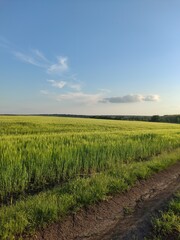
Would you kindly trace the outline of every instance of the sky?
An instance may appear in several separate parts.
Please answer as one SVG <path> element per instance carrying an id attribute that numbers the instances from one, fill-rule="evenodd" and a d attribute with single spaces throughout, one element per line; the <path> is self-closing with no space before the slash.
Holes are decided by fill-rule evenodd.
<path id="1" fill-rule="evenodd" d="M 31 114 L 45 113 L 54 114 L 89 114 L 140 115 L 149 115 L 180 114 L 180 0 L 174 0 L 91 0 L 38 0 L 34 1 L 22 0 L 0 0 L 0 113 Z"/>

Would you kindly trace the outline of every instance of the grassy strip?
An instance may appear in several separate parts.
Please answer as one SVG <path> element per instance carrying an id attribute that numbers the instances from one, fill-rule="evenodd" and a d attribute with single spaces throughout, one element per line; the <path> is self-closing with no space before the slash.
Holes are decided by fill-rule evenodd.
<path id="1" fill-rule="evenodd" d="M 69 182 L 62 187 L 57 187 L 52 190 L 46 191 L 34 196 L 29 197 L 25 200 L 18 201 L 15 205 L 0 208 L 0 239 L 15 239 L 14 235 L 19 237 L 25 233 L 33 233 L 37 228 L 44 227 L 49 223 L 59 220 L 69 213 L 77 211 L 80 207 L 85 206 L 106 198 L 107 195 L 127 190 L 131 186 L 139 179 L 145 179 L 155 172 L 162 170 L 180 160 L 180 149 L 178 149 L 171 153 L 159 155 L 146 162 L 141 162 L 124 165 L 120 168 L 111 169 L 105 173 L 96 174 L 85 178 L 78 178 Z"/>
<path id="2" fill-rule="evenodd" d="M 169 240 L 167 239 L 179 240 L 180 238 L 180 192 L 178 192 L 172 201 L 170 201 L 167 211 L 162 212 L 160 217 L 158 218 L 154 218 L 153 221 L 153 230 L 149 239 L 154 240 Z"/>

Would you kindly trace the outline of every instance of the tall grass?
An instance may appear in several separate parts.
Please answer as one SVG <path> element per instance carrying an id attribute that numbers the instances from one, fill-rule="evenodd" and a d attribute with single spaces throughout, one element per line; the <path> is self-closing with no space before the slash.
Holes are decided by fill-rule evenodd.
<path id="1" fill-rule="evenodd" d="M 135 161 L 144 161 L 151 157 L 166 151 L 170 151 L 180 146 L 180 127 L 172 125 L 172 129 L 169 129 L 169 125 L 161 124 L 159 128 L 163 127 L 160 133 L 156 124 L 142 124 L 144 128 L 138 123 L 132 123 L 112 121 L 74 119 L 74 125 L 72 119 L 50 118 L 19 117 L 13 118 L 1 119 L 2 127 L 1 132 L 8 134 L 1 137 L 0 146 L 0 200 L 3 201 L 7 196 L 11 197 L 25 191 L 35 191 L 46 188 L 48 186 L 55 185 L 81 175 L 91 174 L 95 172 L 101 172 L 114 167 L 119 167 L 125 163 L 131 163 Z M 173 128 L 175 134 L 171 134 Z M 46 128 L 46 133 L 42 130 Z M 31 133 L 37 132 L 36 135 Z M 62 133 L 59 132 L 67 130 Z M 51 126 L 48 130 L 47 127 Z"/>
<path id="2" fill-rule="evenodd" d="M 152 230 L 148 237 L 145 239 L 150 240 L 162 240 L 167 239 L 179 240 L 180 238 L 180 192 L 177 192 L 173 198 L 169 203 L 166 210 L 160 212 L 159 217 L 153 217 L 152 222 Z"/>
<path id="3" fill-rule="evenodd" d="M 24 233 L 32 233 L 39 228 L 44 227 L 49 223 L 59 220 L 62 220 L 68 213 L 77 211 L 80 207 L 85 206 L 106 198 L 108 194 L 112 194 L 124 191 L 135 184 L 136 181 L 140 179 L 145 179 L 154 173 L 166 168 L 176 162 L 180 160 L 180 149 L 177 150 L 167 154 L 163 154 L 153 158 L 150 161 L 127 164 L 122 165 L 121 168 L 115 168 L 102 173 L 84 177 L 78 177 L 69 181 L 61 186 L 58 186 L 50 190 L 43 191 L 40 193 L 18 201 L 14 204 L 10 206 L 5 206 L 0 209 L 0 238 L 5 240 L 14 239 L 15 235 L 19 239 L 18 237 L 23 236 Z"/>

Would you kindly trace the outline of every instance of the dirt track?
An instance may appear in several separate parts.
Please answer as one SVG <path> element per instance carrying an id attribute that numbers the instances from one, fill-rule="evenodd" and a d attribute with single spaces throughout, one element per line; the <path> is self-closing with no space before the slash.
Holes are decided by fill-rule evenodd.
<path id="1" fill-rule="evenodd" d="M 28 239 L 49 240 L 100 240 L 137 239 L 142 239 L 148 232 L 150 228 L 149 221 L 153 213 L 162 208 L 171 197 L 174 192 L 180 189 L 180 162 L 159 173 L 154 175 L 147 180 L 138 182 L 135 186 L 126 193 L 120 194 L 94 205 L 82 210 L 75 214 L 67 217 L 63 222 L 54 223 L 42 231 L 38 232 L 34 237 Z"/>

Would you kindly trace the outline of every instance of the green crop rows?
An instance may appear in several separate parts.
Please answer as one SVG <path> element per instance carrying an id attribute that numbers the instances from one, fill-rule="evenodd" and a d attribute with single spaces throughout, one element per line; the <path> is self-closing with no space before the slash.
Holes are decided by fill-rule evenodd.
<path id="1" fill-rule="evenodd" d="M 172 124 L 135 122 L 106 120 L 48 117 L 22 117 L 18 116 L 14 117 L 0 116 L 0 123 L 0 234 L 0 239 L 11 239 L 24 233 L 34 231 L 37 225 L 41 227 L 48 223 L 59 219 L 71 210 L 94 202 L 103 198 L 108 194 L 124 190 L 133 184 L 140 178 L 145 178 L 154 172 L 162 169 L 179 160 L 180 156 L 180 125 Z"/>

